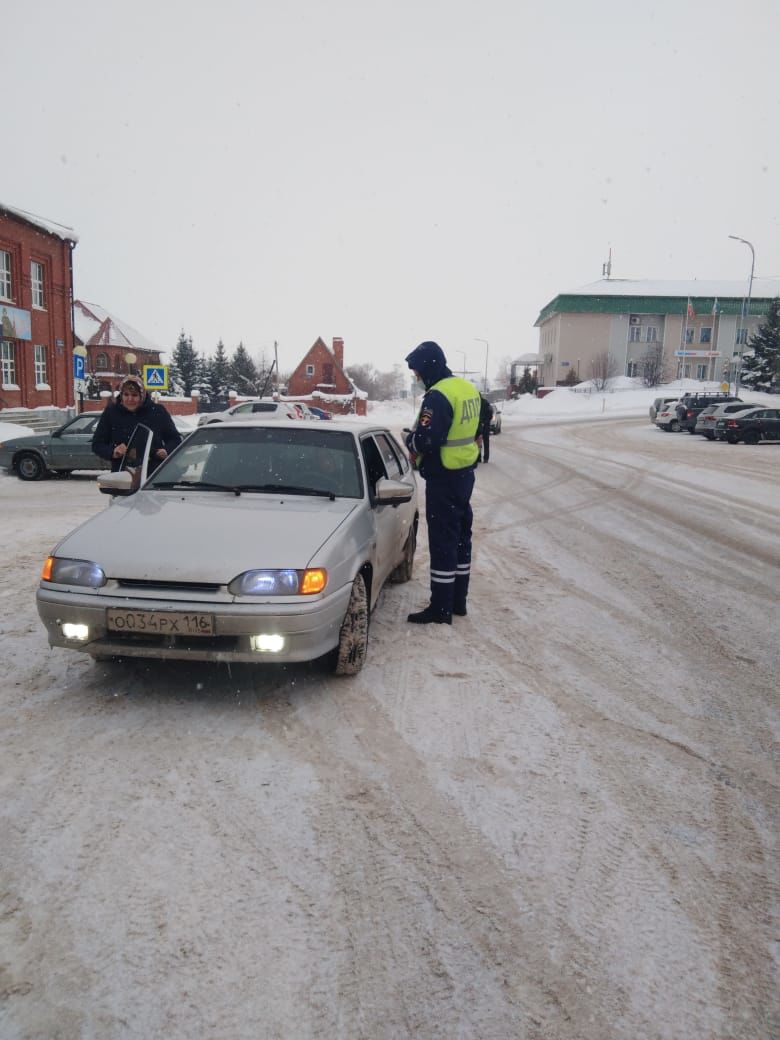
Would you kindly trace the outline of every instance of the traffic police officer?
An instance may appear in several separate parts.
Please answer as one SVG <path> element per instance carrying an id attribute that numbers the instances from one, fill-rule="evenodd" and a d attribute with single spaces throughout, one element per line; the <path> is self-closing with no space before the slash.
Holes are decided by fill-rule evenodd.
<path id="1" fill-rule="evenodd" d="M 426 517 L 429 541 L 431 598 L 428 607 L 408 615 L 407 621 L 419 624 L 437 623 L 452 624 L 452 613 L 465 616 L 470 570 L 473 514 L 470 503 L 479 448 L 475 440 L 479 421 L 481 398 L 476 386 L 464 379 L 454 376 L 448 367 L 442 348 L 435 342 L 427 341 L 422 343 L 405 358 L 408 366 L 424 384 L 426 391 L 415 427 L 405 439 L 411 460 L 426 482 Z"/>

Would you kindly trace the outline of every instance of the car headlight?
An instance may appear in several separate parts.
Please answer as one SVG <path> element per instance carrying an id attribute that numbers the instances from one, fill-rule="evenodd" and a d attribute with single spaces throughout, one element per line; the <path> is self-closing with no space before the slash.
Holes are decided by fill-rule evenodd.
<path id="1" fill-rule="evenodd" d="M 301 570 L 287 569 L 259 569 L 247 571 L 233 579 L 228 586 L 228 591 L 235 596 L 272 596 L 309 595 L 321 592 L 327 583 L 327 573 L 323 568 Z"/>
<path id="2" fill-rule="evenodd" d="M 106 584 L 106 576 L 101 567 L 94 562 L 49 556 L 44 564 L 41 575 L 41 580 L 53 583 L 97 588 Z"/>

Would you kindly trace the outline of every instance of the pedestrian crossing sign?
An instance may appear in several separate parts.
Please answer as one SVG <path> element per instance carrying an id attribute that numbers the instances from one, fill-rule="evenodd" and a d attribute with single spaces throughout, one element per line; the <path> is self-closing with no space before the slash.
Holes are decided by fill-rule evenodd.
<path id="1" fill-rule="evenodd" d="M 148 391 L 163 390 L 168 390 L 168 365 L 143 365 L 143 377 L 144 385 Z"/>

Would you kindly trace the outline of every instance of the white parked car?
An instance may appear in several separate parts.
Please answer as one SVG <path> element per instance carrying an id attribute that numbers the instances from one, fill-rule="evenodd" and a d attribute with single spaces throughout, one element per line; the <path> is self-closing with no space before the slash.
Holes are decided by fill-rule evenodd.
<path id="1" fill-rule="evenodd" d="M 198 419 L 198 426 L 208 425 L 219 422 L 260 418 L 265 419 L 298 419 L 302 418 L 300 411 L 293 405 L 285 402 L 281 402 L 269 399 L 259 399 L 243 402 L 223 411 L 201 414 Z"/>
<path id="2" fill-rule="evenodd" d="M 401 582 L 411 579 L 418 523 L 417 482 L 402 447 L 387 428 L 344 423 L 259 421 L 209 424 L 196 430 L 146 479 L 150 439 L 139 425 L 126 457 L 137 465 L 102 477 L 100 490 L 116 496 L 110 506 L 61 540 L 45 563 L 36 602 L 51 645 L 83 651 L 98 659 L 121 656 L 243 662 L 312 660 L 326 655 L 338 675 L 359 672 L 367 652 L 369 616 L 386 581 Z"/>
<path id="3" fill-rule="evenodd" d="M 681 428 L 676 409 L 679 400 L 674 400 L 662 404 L 654 420 L 656 426 L 668 432 L 679 432 Z"/>

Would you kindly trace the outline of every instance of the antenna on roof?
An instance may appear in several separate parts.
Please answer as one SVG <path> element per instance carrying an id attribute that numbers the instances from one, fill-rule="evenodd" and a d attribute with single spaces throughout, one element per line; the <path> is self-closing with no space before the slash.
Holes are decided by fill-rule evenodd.
<path id="1" fill-rule="evenodd" d="M 612 257 L 611 244 L 609 247 L 609 253 L 608 260 L 602 264 L 602 276 L 609 279 L 611 275 Z"/>

